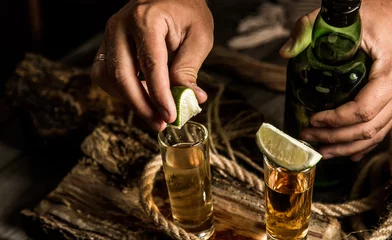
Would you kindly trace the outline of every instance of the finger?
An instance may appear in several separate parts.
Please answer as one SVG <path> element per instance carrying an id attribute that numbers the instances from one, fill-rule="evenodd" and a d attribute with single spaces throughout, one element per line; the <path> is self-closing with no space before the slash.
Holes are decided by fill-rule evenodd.
<path id="1" fill-rule="evenodd" d="M 115 19 L 108 21 L 108 24 L 105 35 L 106 39 L 107 57 L 107 68 L 111 82 L 122 97 L 139 116 L 147 121 L 151 127 L 157 130 L 162 130 L 165 128 L 165 124 L 157 113 L 154 111 L 155 109 L 151 102 L 149 97 L 138 78 L 137 77 L 137 65 L 135 59 L 136 54 L 130 45 L 134 43 L 126 34 L 126 30 L 122 22 Z"/>
<path id="2" fill-rule="evenodd" d="M 122 98 L 115 88 L 114 88 L 112 84 L 110 84 L 108 71 L 107 70 L 106 62 L 104 61 L 95 61 L 92 66 L 91 71 L 91 79 L 93 84 L 97 85 L 104 91 L 110 95 L 117 98 L 122 99 Z M 101 53 L 105 54 L 106 53 L 105 44 L 101 43 L 99 50 L 98 49 L 97 55 Z"/>
<path id="3" fill-rule="evenodd" d="M 373 138 L 385 126 L 392 117 L 392 101 L 371 121 L 367 122 L 344 127 L 336 128 L 313 128 L 305 129 L 301 134 L 301 138 L 306 141 L 313 141 L 327 143 L 332 144 L 339 143 L 350 142 L 358 140 L 364 140 Z"/>
<path id="4" fill-rule="evenodd" d="M 358 153 L 354 155 L 350 158 L 352 161 L 357 162 L 361 160 L 365 155 L 373 150 L 377 147 L 377 143 L 376 145 L 370 147 L 366 149 L 365 150 Z"/>
<path id="5" fill-rule="evenodd" d="M 197 34 L 203 31 L 197 31 L 197 29 L 190 29 L 188 34 L 184 41 L 179 48 L 175 57 L 172 64 L 170 71 L 170 78 L 173 85 L 179 85 L 188 87 L 193 89 L 198 100 L 200 104 L 207 100 L 207 95 L 196 83 L 199 70 L 203 62 L 211 50 L 213 45 L 213 40 L 212 38 L 213 34 L 209 35 L 207 33 L 204 35 Z"/>
<path id="6" fill-rule="evenodd" d="M 122 99 L 121 95 L 118 92 L 108 80 L 109 79 L 109 75 L 107 70 L 106 63 L 103 61 L 98 61 L 93 64 L 91 71 L 91 75 L 92 83 L 99 86 L 100 88 L 108 94 L 112 96 L 117 98 Z"/>
<path id="7" fill-rule="evenodd" d="M 384 76 L 377 79 L 369 79 L 369 81 L 363 89 L 359 93 L 354 100 L 342 105 L 335 109 L 320 112 L 313 115 L 310 120 L 312 125 L 316 127 L 326 127 L 324 126 L 338 127 L 347 126 L 370 121 L 376 117 L 379 113 L 392 99 L 392 94 L 390 94 L 392 90 L 392 84 L 390 84 L 390 77 Z"/>
<path id="8" fill-rule="evenodd" d="M 158 23 L 156 24 L 150 24 L 151 28 L 147 30 L 141 29 L 144 33 L 136 35 L 135 41 L 138 54 L 139 63 L 145 77 L 149 92 L 150 98 L 160 113 L 163 120 L 169 123 L 173 122 L 176 118 L 176 110 L 174 101 L 170 89 L 170 85 L 168 69 L 168 54 L 165 40 L 167 33 L 167 26 L 163 26 Z"/>
<path id="9" fill-rule="evenodd" d="M 300 53 L 310 44 L 312 36 L 312 30 L 314 22 L 319 11 L 319 8 L 305 15 L 296 21 L 290 37 L 286 43 L 281 47 L 280 51 L 280 55 L 284 58 L 290 58 L 294 57 Z"/>
<path id="10" fill-rule="evenodd" d="M 376 136 L 371 139 L 367 140 L 363 140 L 355 141 L 351 143 L 337 144 L 321 147 L 318 151 L 322 154 L 324 159 L 327 159 L 335 157 L 346 156 L 351 156 L 360 152 L 377 144 L 379 144 L 390 130 L 392 126 L 392 120 L 388 122 L 388 123 Z"/>

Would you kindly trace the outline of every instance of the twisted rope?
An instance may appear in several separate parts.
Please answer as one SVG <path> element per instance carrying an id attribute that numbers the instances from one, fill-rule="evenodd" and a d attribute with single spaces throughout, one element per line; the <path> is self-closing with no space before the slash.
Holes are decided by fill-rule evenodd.
<path id="1" fill-rule="evenodd" d="M 364 212 L 368 211 L 374 208 L 375 200 L 373 196 L 371 196 L 358 200 L 354 200 L 339 204 L 329 204 L 313 203 L 311 208 L 313 212 L 317 213 L 321 215 L 325 215 L 338 218 L 350 216 L 358 214 Z"/>
<path id="2" fill-rule="evenodd" d="M 153 185 L 157 172 L 161 169 L 162 165 L 161 155 L 158 155 L 147 164 L 142 174 L 140 190 L 140 200 L 143 208 L 147 214 L 153 221 L 160 228 L 167 234 L 175 239 L 182 240 L 197 240 L 199 238 L 192 234 L 187 232 L 166 219 L 160 212 L 153 200 L 152 193 Z M 342 217 L 354 215 L 372 209 L 374 205 L 374 197 L 372 196 L 359 200 L 351 201 L 340 204 L 330 204 L 312 203 L 312 211 L 318 214 L 335 217 Z M 224 171 L 230 175 L 247 184 L 262 194 L 264 191 L 265 186 L 263 181 L 253 174 L 244 169 L 236 163 L 218 154 L 210 153 L 211 164 L 220 170 Z M 379 240 L 377 237 L 375 240 Z"/>
<path id="3" fill-rule="evenodd" d="M 156 225 L 160 228 L 167 234 L 172 237 L 179 240 L 199 240 L 199 238 L 192 234 L 187 232 L 183 229 L 175 225 L 171 222 L 166 219 L 160 212 L 158 208 L 155 204 L 152 197 L 153 182 L 157 173 L 162 167 L 162 161 L 160 156 L 158 155 L 149 162 L 146 166 L 143 172 L 141 180 L 141 189 L 140 193 L 141 203 L 143 208 Z"/>
<path id="4" fill-rule="evenodd" d="M 392 230 L 392 211 L 390 211 L 388 216 L 386 220 L 384 222 L 379 228 L 379 229 L 372 233 L 368 239 L 371 240 L 383 240 L 390 239 L 389 237 L 391 236 Z M 391 209 L 392 205 L 388 208 Z"/>

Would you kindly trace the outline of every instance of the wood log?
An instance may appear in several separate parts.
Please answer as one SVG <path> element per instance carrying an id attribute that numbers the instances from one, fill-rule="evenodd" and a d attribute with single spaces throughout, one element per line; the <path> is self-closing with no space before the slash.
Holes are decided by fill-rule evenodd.
<path id="1" fill-rule="evenodd" d="M 41 239 L 168 239 L 152 222 L 144 212 L 139 201 L 139 177 L 146 162 L 158 153 L 158 149 L 156 141 L 138 129 L 127 125 L 122 119 L 109 116 L 87 137 L 82 146 L 84 155 L 79 162 L 57 187 L 33 209 L 26 209 L 21 212 L 25 218 L 30 234 Z M 213 200 L 216 225 L 216 233 L 212 239 L 265 239 L 263 194 L 251 188 L 213 167 L 212 171 L 213 179 Z M 340 225 L 338 220 L 312 214 L 308 239 L 340 239 Z M 157 177 L 154 189 L 154 199 L 162 214 L 170 219 L 170 207 L 163 175 L 161 171 Z"/>
<path id="2" fill-rule="evenodd" d="M 28 112 L 31 117 L 34 126 L 39 135 L 45 137 L 65 136 L 77 133 L 89 134 L 100 120 L 108 114 L 127 115 L 128 111 L 126 105 L 117 100 L 112 98 L 96 86 L 92 85 L 89 71 L 77 68 L 72 68 L 51 60 L 39 55 L 28 53 L 23 61 L 19 63 L 12 78 L 6 84 L 6 95 L 9 100 L 10 104 L 23 110 Z"/>
<path id="3" fill-rule="evenodd" d="M 279 92 L 284 92 L 286 87 L 286 69 L 281 66 L 257 60 L 244 54 L 218 46 L 214 46 L 204 63 L 204 67 L 214 68 L 215 71 L 221 69 L 237 75 L 241 80 L 250 82 L 251 83 L 260 84 L 269 89 Z"/>

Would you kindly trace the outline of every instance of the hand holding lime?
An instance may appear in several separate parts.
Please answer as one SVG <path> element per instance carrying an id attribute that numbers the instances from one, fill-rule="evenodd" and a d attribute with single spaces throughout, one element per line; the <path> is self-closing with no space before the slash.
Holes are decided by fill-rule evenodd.
<path id="1" fill-rule="evenodd" d="M 202 110 L 199 106 L 198 101 L 195 94 L 191 88 L 189 88 L 181 86 L 175 86 L 171 88 L 172 95 L 176 105 L 177 115 L 176 120 L 172 123 L 168 125 L 175 128 L 182 128 L 182 127 L 188 120 L 202 111 Z"/>

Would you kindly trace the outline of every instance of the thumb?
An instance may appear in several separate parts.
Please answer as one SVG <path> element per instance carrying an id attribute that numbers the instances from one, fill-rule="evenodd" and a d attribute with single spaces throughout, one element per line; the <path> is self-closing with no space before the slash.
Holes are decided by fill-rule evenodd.
<path id="1" fill-rule="evenodd" d="M 180 46 L 173 60 L 170 71 L 170 80 L 173 85 L 179 85 L 187 87 L 192 88 L 197 98 L 199 103 L 204 103 L 207 99 L 207 94 L 199 87 L 198 87 L 196 82 L 197 80 L 198 72 L 203 62 L 211 50 L 213 43 L 213 37 L 207 34 L 204 36 L 195 36 L 190 32 L 183 42 Z"/>
<path id="2" fill-rule="evenodd" d="M 312 35 L 312 31 L 313 25 L 319 11 L 319 8 L 305 15 L 296 21 L 290 37 L 286 43 L 282 46 L 279 52 L 283 58 L 292 58 L 296 56 L 300 53 L 311 43 Z"/>

